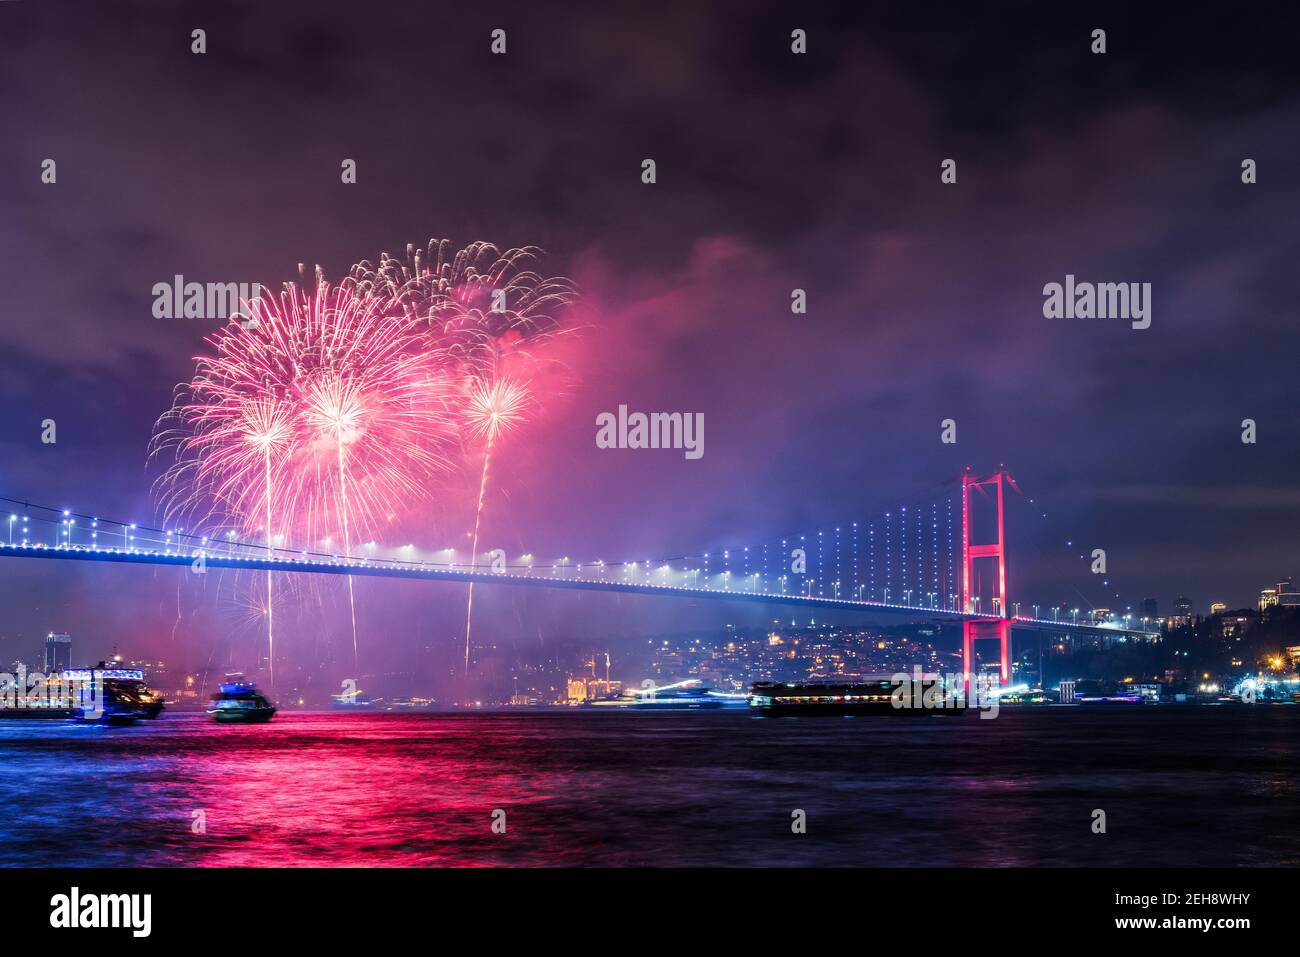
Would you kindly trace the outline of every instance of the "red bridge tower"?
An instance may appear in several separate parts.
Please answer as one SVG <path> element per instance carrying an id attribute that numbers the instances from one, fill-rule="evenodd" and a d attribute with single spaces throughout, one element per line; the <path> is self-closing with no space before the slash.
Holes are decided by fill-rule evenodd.
<path id="1" fill-rule="evenodd" d="M 1002 684 L 1008 684 L 1010 677 L 1010 622 L 1007 617 L 1005 536 L 1004 527 L 1004 485 L 1016 486 L 1004 467 L 988 478 L 976 479 L 968 469 L 962 476 L 962 599 L 964 612 L 988 614 L 988 618 L 963 621 L 963 671 L 968 682 L 972 669 L 972 644 L 977 640 L 996 638 L 1000 643 L 1000 670 Z M 986 498 L 990 496 L 990 486 L 995 490 L 997 511 L 995 543 L 976 544 L 972 542 L 971 521 L 971 492 L 976 489 Z M 978 597 L 972 594 L 971 585 L 975 560 L 995 558 L 997 562 L 997 576 L 991 609 L 977 609 Z"/>

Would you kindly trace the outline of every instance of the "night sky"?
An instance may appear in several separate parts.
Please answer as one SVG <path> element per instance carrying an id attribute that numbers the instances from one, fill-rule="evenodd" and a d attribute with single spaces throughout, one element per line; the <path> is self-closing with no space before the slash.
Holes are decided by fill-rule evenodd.
<path id="1" fill-rule="evenodd" d="M 1034 503 L 1013 499 L 1012 598 L 1136 605 L 1143 596 L 1251 605 L 1259 589 L 1296 568 L 1300 497 L 1296 471 L 1300 170 L 1300 68 L 1293 22 L 1263 6 L 1232 14 L 1189 6 L 1138 15 L 1090 3 L 1080 14 L 1046 13 L 1040 4 L 956 8 L 725 4 L 495 4 L 477 11 L 418 3 L 86 3 L 0 2 L 0 443 L 0 494 L 138 521 L 154 518 L 145 456 L 151 428 L 216 322 L 152 317 L 153 284 L 172 279 L 283 283 L 305 262 L 338 277 L 354 262 L 436 237 L 544 247 L 547 267 L 583 287 L 582 334 L 566 355 L 574 380 L 531 431 L 503 451 L 484 536 L 512 551 L 594 558 L 670 556 L 823 528 L 951 493 L 963 466 L 990 472 L 1005 462 Z M 0 656 L 32 658 L 46 629 L 71 630 L 86 656 L 122 647 L 196 662 L 232 635 L 257 636 L 222 597 L 193 595 L 172 570 L 4 564 Z M 483 589 L 483 640 L 546 643 L 567 635 L 627 635 L 770 618 L 766 609 Z M 421 646 L 435 662 L 463 622 L 463 588 L 365 584 L 362 643 L 397 669 Z M 705 413 L 706 455 L 596 449 L 594 416 L 618 408 Z M 1152 283 L 1153 324 L 1043 318 L 1043 286 L 1070 273 L 1082 280 Z M 439 544 L 465 537 L 474 478 L 459 475 L 403 531 L 410 540 Z M 304 660 L 341 640 L 337 588 L 320 584 L 298 599 L 333 610 L 288 648 Z M 1092 577 L 1065 540 L 1106 549 L 1117 600 Z M 807 289 L 808 314 L 791 315 L 791 289 Z M 489 53 L 492 29 L 507 30 L 507 55 Z M 793 28 L 808 30 L 808 54 L 790 53 Z M 943 418 L 957 420 L 957 445 L 939 443 Z M 358 183 L 340 183 L 342 159 L 357 160 Z M 1107 30 L 1107 54 L 1089 52 L 1094 27 Z M 207 30 L 207 54 L 190 53 L 192 29 Z M 944 158 L 957 159 L 957 184 L 939 182 Z M 1242 419 L 1258 422 L 1258 443 L 1241 443 Z M 1241 183 L 1242 159 L 1258 163 L 1258 183 Z M 41 183 L 43 159 L 57 160 L 57 184 Z M 40 443 L 45 418 L 57 420 L 57 444 Z M 657 183 L 640 182 L 645 157 L 657 161 Z"/>

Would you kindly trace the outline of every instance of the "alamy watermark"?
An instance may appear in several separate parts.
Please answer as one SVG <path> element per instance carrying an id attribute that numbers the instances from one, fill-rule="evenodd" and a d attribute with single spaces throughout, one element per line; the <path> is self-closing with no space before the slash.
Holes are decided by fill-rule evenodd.
<path id="1" fill-rule="evenodd" d="M 263 287 L 259 283 L 211 282 L 207 283 L 187 282 L 181 274 L 176 274 L 171 282 L 158 282 L 151 288 L 154 299 L 152 313 L 155 318 L 176 318 L 221 320 L 238 319 L 244 322 L 253 321 L 244 309 L 244 304 L 260 298 Z"/>
<path id="2" fill-rule="evenodd" d="M 49 920 L 50 926 L 57 929 L 98 928 L 111 928 L 129 929 L 135 938 L 149 937 L 151 932 L 151 912 L 152 896 L 148 893 L 96 894 L 82 892 L 78 886 L 72 886 L 67 894 L 57 894 L 50 898 L 51 913 Z"/>
<path id="3" fill-rule="evenodd" d="M 1115 319 L 1130 320 L 1133 329 L 1144 330 L 1151 325 L 1151 283 L 1076 282 L 1074 274 L 1066 274 L 1065 283 L 1049 282 L 1043 286 L 1043 315 L 1047 318 Z"/>
<path id="4" fill-rule="evenodd" d="M 16 673 L 0 672 L 0 710 L 73 710 L 88 718 L 96 719 L 103 715 L 103 682 L 96 678 L 71 678 L 59 673 L 47 674 L 29 671 L 19 664 Z"/>
<path id="5" fill-rule="evenodd" d="M 914 666 L 912 675 L 900 672 L 892 676 L 891 682 L 895 685 L 891 694 L 891 706 L 896 709 L 939 710 L 957 710 L 973 707 L 981 711 L 981 719 L 997 718 L 1002 691 L 998 676 L 981 673 L 954 673 L 944 676 L 923 673 L 919 666 Z"/>
<path id="6" fill-rule="evenodd" d="M 596 447 L 603 449 L 683 449 L 687 460 L 698 460 L 704 455 L 704 413 L 628 412 L 627 405 L 619 405 L 617 414 L 605 411 L 596 416 Z"/>

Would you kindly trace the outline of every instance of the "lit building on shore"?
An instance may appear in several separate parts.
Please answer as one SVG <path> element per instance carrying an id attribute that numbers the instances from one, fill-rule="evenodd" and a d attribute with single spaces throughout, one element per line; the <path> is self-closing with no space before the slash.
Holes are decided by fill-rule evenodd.
<path id="1" fill-rule="evenodd" d="M 1275 583 L 1273 587 L 1262 589 L 1259 594 L 1258 605 L 1259 610 L 1262 614 L 1274 607 L 1285 607 L 1289 608 L 1300 607 L 1300 593 L 1296 589 L 1291 576 L 1287 576 Z"/>
<path id="2" fill-rule="evenodd" d="M 44 650 L 44 670 L 47 675 L 61 673 L 72 668 L 72 639 L 69 634 L 51 632 L 46 635 Z"/>
<path id="3" fill-rule="evenodd" d="M 566 703 L 573 705 L 579 705 L 589 701 L 593 701 L 619 695 L 622 691 L 622 682 L 585 676 L 570 676 L 567 681 Z"/>

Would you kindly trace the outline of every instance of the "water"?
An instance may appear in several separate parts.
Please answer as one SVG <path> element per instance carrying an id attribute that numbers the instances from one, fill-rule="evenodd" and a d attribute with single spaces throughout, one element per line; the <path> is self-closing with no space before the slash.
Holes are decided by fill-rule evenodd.
<path id="1" fill-rule="evenodd" d="M 996 720 L 903 717 L 759 719 L 744 713 L 640 713 L 532 712 L 462 714 L 282 713 L 266 726 L 215 725 L 206 715 L 173 714 L 125 728 L 0 720 L 0 865 L 403 865 L 856 865 L 860 866 L 1013 865 L 1219 866 L 1300 864 L 1300 707 L 1262 706 L 1004 710 Z M 1108 834 L 1090 833 L 1094 808 L 1106 811 Z M 791 810 L 807 812 L 807 834 L 791 833 Z M 507 834 L 491 833 L 491 812 L 506 810 Z M 204 811 L 206 834 L 193 834 L 194 811 Z"/>

